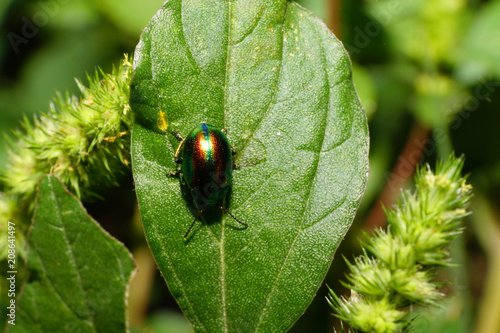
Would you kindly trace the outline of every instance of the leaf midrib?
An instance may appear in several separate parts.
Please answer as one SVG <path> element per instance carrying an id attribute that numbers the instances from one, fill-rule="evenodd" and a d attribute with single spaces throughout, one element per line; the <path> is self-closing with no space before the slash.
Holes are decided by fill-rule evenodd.
<path id="1" fill-rule="evenodd" d="M 226 280 L 225 253 L 224 249 L 225 239 L 225 224 L 226 218 L 223 218 L 221 222 L 222 223 L 221 230 L 220 250 L 221 260 L 221 287 L 222 309 L 222 316 L 224 328 L 224 332 L 228 332 L 227 308 L 226 303 Z M 231 39 L 231 28 L 232 6 L 232 1 L 230 0 L 228 1 L 227 40 L 226 60 L 225 73 L 224 85 L 223 114 L 223 126 L 225 129 L 226 109 L 228 97 L 228 79 L 230 67 Z"/>
<path id="2" fill-rule="evenodd" d="M 79 283 L 79 287 L 83 285 L 81 276 L 76 264 L 75 256 L 73 252 L 69 241 L 67 235 L 67 231 L 64 225 L 64 219 L 62 218 L 63 214 L 61 212 L 59 197 L 55 194 L 53 181 L 51 177 L 47 177 L 51 189 L 50 194 L 51 201 L 53 202 L 54 212 L 58 219 L 62 224 L 62 233 L 64 238 L 64 242 L 68 249 L 72 263 L 72 265 L 75 269 L 76 275 Z M 47 275 L 47 280 L 52 287 L 55 293 L 60 300 L 68 309 L 75 317 L 83 320 L 89 322 L 92 328 L 96 327 L 94 319 L 95 319 L 90 310 L 90 306 L 88 303 L 88 298 L 84 289 L 85 288 L 80 288 L 85 301 L 86 309 L 90 317 L 83 318 L 75 312 L 73 308 L 67 304 L 60 294 L 58 290 L 55 286 L 52 280 Z M 40 262 L 45 272 L 47 271 L 43 262 L 42 258 L 40 258 Z"/>
<path id="3" fill-rule="evenodd" d="M 317 172 L 325 140 L 326 130 L 328 127 L 328 115 L 330 112 L 329 105 L 327 102 L 324 114 L 323 134 L 321 138 L 321 147 L 319 152 L 315 153 L 317 157 L 314 164 L 314 176 L 308 189 L 307 198 L 303 211 L 298 231 L 297 232 L 282 264 L 278 274 L 268 295 L 257 324 L 255 331 L 258 332 L 270 301 L 273 295 L 279 280 L 288 260 L 298 238 L 304 230 L 304 223 L 309 206 L 313 188 L 317 178 Z M 329 75 L 324 65 L 323 67 L 325 78 L 325 86 L 326 84 L 328 94 L 326 100 L 330 100 L 331 89 Z M 325 50 L 323 44 L 319 42 L 321 47 L 323 62 L 325 65 L 327 62 L 325 55 Z M 280 66 L 280 73 L 281 71 L 283 66 Z M 319 37 L 318 35 L 318 40 L 322 40 Z"/>
<path id="4" fill-rule="evenodd" d="M 282 76 L 284 51 L 284 38 L 286 15 L 289 3 L 287 1 L 283 15 L 283 19 L 281 31 L 282 36 L 280 64 L 278 73 L 276 79 L 276 83 L 273 92 L 265 111 L 255 125 L 246 139 L 242 147 L 239 151 L 239 157 L 246 150 L 255 133 L 269 113 L 272 107 L 275 103 L 280 81 Z M 226 284 L 225 273 L 226 269 L 225 264 L 225 253 L 224 249 L 225 239 L 225 224 L 226 218 L 225 214 L 222 221 L 221 240 L 221 287 L 223 312 L 224 332 L 228 333 L 228 323 L 226 303 Z M 232 1 L 228 0 L 228 35 L 226 58 L 226 63 L 224 87 L 223 114 L 223 123 L 225 127 L 226 112 L 226 108 L 228 97 L 228 77 L 230 69 L 230 57 L 232 44 L 231 43 L 231 22 L 232 12 L 231 7 Z M 261 19 L 259 19 L 255 26 L 257 26 Z M 241 43 L 241 40 L 236 42 L 235 44 Z M 261 15 L 263 10 L 258 13 Z"/>

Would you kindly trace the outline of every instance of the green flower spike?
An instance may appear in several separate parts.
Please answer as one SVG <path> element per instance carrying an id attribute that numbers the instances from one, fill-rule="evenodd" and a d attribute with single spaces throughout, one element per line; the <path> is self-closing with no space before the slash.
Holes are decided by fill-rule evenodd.
<path id="1" fill-rule="evenodd" d="M 377 230 L 367 244 L 363 244 L 363 256 L 355 259 L 353 264 L 347 262 L 350 272 L 347 276 L 348 283 L 343 284 L 352 291 L 349 299 L 338 297 L 331 289 L 328 301 L 334 310 L 336 316 L 349 325 L 354 332 L 358 331 L 379 333 L 404 331 L 411 323 L 406 307 L 413 304 L 432 305 L 443 296 L 438 290 L 438 283 L 432 280 L 435 266 L 449 266 L 449 243 L 461 234 L 460 220 L 468 214 L 467 208 L 472 194 L 471 187 L 461 175 L 464 159 L 451 157 L 444 162 L 437 165 L 435 174 L 428 166 L 417 171 L 414 192 L 404 191 L 400 202 L 387 212 L 388 226 L 387 230 Z M 374 255 L 369 258 L 368 253 Z"/>
<path id="2" fill-rule="evenodd" d="M 25 117 L 22 123 L 22 130 L 14 131 L 14 138 L 8 138 L 9 148 L 9 157 L 7 165 L 1 172 L 0 179 L 2 191 L 0 195 L 0 239 L 8 239 L 3 236 L 7 229 L 7 221 L 29 221 L 31 214 L 38 182 L 41 176 L 49 173 L 55 175 L 79 197 L 98 196 L 90 190 L 95 186 L 108 186 L 117 184 L 116 175 L 127 169 L 130 163 L 130 133 L 135 118 L 128 104 L 132 74 L 132 66 L 126 55 L 121 65 L 113 70 L 111 74 L 106 74 L 100 70 L 96 71 L 93 77 L 88 76 L 89 86 L 85 87 L 80 81 L 76 81 L 81 93 L 81 97 L 58 94 L 50 105 L 49 112 L 36 117 L 31 121 Z M 22 238 L 22 231 L 15 234 Z M 23 239 L 19 239 L 19 244 L 23 244 Z M 6 258 L 2 252 L 0 259 Z"/>

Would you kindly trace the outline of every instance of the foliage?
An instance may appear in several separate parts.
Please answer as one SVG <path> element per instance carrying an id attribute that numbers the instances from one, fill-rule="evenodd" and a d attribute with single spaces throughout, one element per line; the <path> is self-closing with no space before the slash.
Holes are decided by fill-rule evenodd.
<path id="1" fill-rule="evenodd" d="M 349 227 L 365 187 L 367 175 L 368 136 L 365 116 L 351 81 L 350 61 L 341 44 L 314 15 L 293 2 L 272 0 L 236 3 L 166 2 L 144 31 L 134 57 L 134 78 L 131 89 L 131 105 L 137 119 L 132 138 L 132 166 L 141 215 L 148 242 L 170 290 L 197 332 L 240 331 L 285 331 L 294 323 L 311 301 L 322 282 L 339 242 Z M 236 150 L 235 161 L 238 166 L 234 172 L 231 193 L 220 203 L 249 226 L 243 228 L 217 208 L 205 210 L 186 240 L 183 236 L 198 212 L 193 206 L 190 192 L 179 180 L 165 175 L 176 170 L 174 154 L 179 144 L 169 130 L 185 135 L 202 121 L 226 130 L 228 138 Z"/>
<path id="2" fill-rule="evenodd" d="M 417 319 L 428 318 L 423 327 L 413 326 L 413 332 L 470 332 L 475 324 L 478 332 L 495 333 L 499 331 L 500 289 L 497 282 L 500 278 L 497 250 L 500 237 L 497 203 L 500 196 L 500 132 L 496 129 L 500 121 L 499 105 L 500 1 L 477 2 L 426 0 L 413 2 L 358 0 L 298 0 L 301 4 L 312 10 L 327 23 L 346 47 L 354 64 L 353 79 L 370 121 L 370 180 L 354 224 L 337 254 L 351 258 L 353 252 L 359 254 L 359 227 L 370 229 L 370 221 L 381 201 L 390 207 L 394 201 L 383 201 L 386 192 L 397 198 L 400 186 L 411 179 L 414 166 L 421 161 L 432 162 L 453 150 L 468 157 L 463 169 L 471 174 L 468 180 L 474 187 L 474 213 L 463 238 L 458 239 L 452 253 L 452 262 L 459 264 L 450 268 L 459 287 L 451 290 L 452 297 L 439 302 L 440 309 L 418 314 Z M 23 114 L 29 119 L 50 100 L 56 90 L 79 94 L 78 86 L 71 83 L 74 77 L 83 77 L 99 65 L 107 74 L 124 52 L 132 52 L 142 30 L 163 0 L 127 1 L 20 1 L 6 0 L 0 4 L 0 30 L 5 37 L 10 33 L 22 34 L 23 19 L 48 18 L 16 53 L 8 38 L 0 40 L 0 131 L 7 132 L 16 127 Z M 136 331 L 152 327 L 171 332 L 182 315 L 155 268 L 156 264 L 150 256 L 139 257 L 136 253 L 146 246 L 141 225 L 130 226 L 127 221 L 137 219 L 137 214 L 124 213 L 122 196 L 133 191 L 108 191 L 93 187 L 82 191 L 82 198 L 92 213 L 96 212 L 100 223 L 119 235 L 140 261 L 141 270 L 133 288 L 140 296 L 132 300 L 130 317 Z M 4 254 L 6 237 L 3 223 L 9 219 L 18 222 L 18 254 L 24 257 L 24 241 L 31 216 L 28 204 L 34 205 L 34 190 L 30 199 L 21 200 L 19 195 L 0 193 L 0 252 Z M 317 297 L 290 332 L 331 332 L 334 318 L 329 316 L 330 309 L 323 297 Z M 324 281 L 338 292 L 338 282 L 346 269 L 342 260 L 335 260 Z M 3 142 L 0 146 L 0 165 L 7 165 Z M 89 195 L 105 195 L 105 200 L 88 203 Z M 133 181 L 128 173 L 118 180 L 122 185 Z M 173 322 L 165 312 L 178 314 Z M 124 164 L 117 163 L 118 170 L 128 170 Z M 5 281 L 2 277 L 0 290 L 5 290 Z M 326 294 L 326 288 L 322 287 L 317 294 Z M 10 190 L 0 183 L 2 192 Z M 208 227 L 217 228 L 221 220 Z M 208 226 L 199 223 L 200 231 Z"/>
<path id="3" fill-rule="evenodd" d="M 104 332 L 124 332 L 128 324 L 126 317 L 126 294 L 130 277 L 135 267 L 131 256 L 127 249 L 108 234 L 93 220 L 88 216 L 78 199 L 67 191 L 59 180 L 54 175 L 41 178 L 33 222 L 30 231 L 30 244 L 28 254 L 28 267 L 30 277 L 17 298 L 15 324 L 7 326 L 9 332 Z"/>
<path id="4" fill-rule="evenodd" d="M 82 97 L 70 96 L 63 97 L 59 94 L 50 107 L 50 111 L 35 118 L 33 124 L 26 116 L 22 124 L 24 130 L 15 130 L 15 139 L 10 139 L 9 161 L 1 173 L 0 179 L 3 184 L 3 193 L 0 193 L 0 244 L 6 241 L 6 221 L 27 220 L 31 214 L 38 182 L 40 177 L 49 173 L 58 177 L 79 196 L 99 196 L 90 189 L 95 186 L 116 185 L 116 177 L 130 165 L 130 134 L 134 119 L 128 103 L 132 72 L 130 64 L 126 56 L 123 63 L 110 74 L 96 71 L 94 77 L 88 77 L 90 87 L 86 87 L 77 80 Z M 0 259 L 5 258 L 7 246 L 0 246 Z M 24 241 L 21 233 L 17 233 L 21 245 Z"/>

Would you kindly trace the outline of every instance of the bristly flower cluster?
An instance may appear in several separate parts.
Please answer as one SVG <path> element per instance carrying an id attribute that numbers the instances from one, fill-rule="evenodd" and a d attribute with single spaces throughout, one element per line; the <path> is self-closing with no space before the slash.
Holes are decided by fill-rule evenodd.
<path id="1" fill-rule="evenodd" d="M 76 80 L 82 97 L 58 94 L 50 106 L 49 112 L 36 117 L 32 122 L 26 117 L 22 123 L 22 130 L 14 131 L 14 138 L 7 138 L 9 143 L 9 163 L 2 169 L 0 179 L 3 193 L 0 193 L 0 204 L 1 232 L 7 220 L 15 221 L 23 220 L 20 215 L 29 216 L 39 179 L 42 175 L 50 173 L 57 176 L 79 197 L 95 196 L 91 188 L 97 185 L 106 186 L 117 184 L 116 175 L 126 170 L 130 163 L 130 135 L 134 120 L 134 116 L 128 104 L 132 74 L 132 66 L 126 55 L 121 65 L 113 70 L 111 75 L 97 69 L 93 77 L 88 76 L 89 87 Z"/>
<path id="2" fill-rule="evenodd" d="M 464 159 L 452 157 L 437 166 L 434 174 L 428 166 L 417 171 L 414 192 L 404 191 L 400 202 L 387 213 L 388 225 L 387 230 L 378 230 L 363 248 L 363 256 L 356 258 L 352 264 L 348 262 L 350 272 L 347 277 L 348 282 L 343 284 L 353 292 L 350 298 L 338 297 L 331 289 L 328 301 L 334 310 L 336 316 L 345 322 L 355 331 L 383 333 L 388 332 L 401 332 L 410 323 L 404 307 L 413 304 L 428 305 L 433 304 L 442 296 L 437 289 L 437 283 L 432 280 L 435 266 L 449 266 L 449 243 L 462 232 L 459 221 L 468 214 L 467 209 L 472 193 L 472 188 L 461 175 Z"/>

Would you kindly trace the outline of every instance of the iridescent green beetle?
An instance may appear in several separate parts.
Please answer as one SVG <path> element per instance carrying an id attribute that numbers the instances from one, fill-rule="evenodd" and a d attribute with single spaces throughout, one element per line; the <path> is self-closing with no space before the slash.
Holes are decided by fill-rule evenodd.
<path id="1" fill-rule="evenodd" d="M 199 211 L 189 228 L 184 237 L 187 237 L 195 222 L 207 207 L 213 206 L 227 194 L 232 180 L 233 160 L 234 150 L 230 145 L 225 134 L 220 130 L 203 122 L 191 131 L 184 140 L 177 132 L 172 132 L 175 137 L 181 142 L 175 154 L 175 162 L 181 164 L 181 171 L 169 174 L 172 175 L 181 175 L 183 181 L 187 186 L 192 196 L 196 207 Z M 235 220 L 241 224 L 247 226 L 247 224 L 240 221 L 219 204 L 218 208 L 229 214 Z"/>

